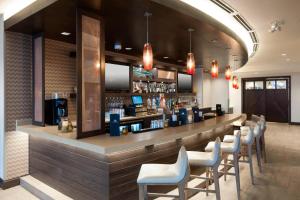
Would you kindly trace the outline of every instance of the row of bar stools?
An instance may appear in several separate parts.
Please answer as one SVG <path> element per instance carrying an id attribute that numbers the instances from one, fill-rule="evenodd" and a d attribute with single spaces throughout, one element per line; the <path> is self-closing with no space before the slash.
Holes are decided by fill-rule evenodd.
<path id="1" fill-rule="evenodd" d="M 261 160 L 262 152 L 262 148 L 265 149 L 264 133 L 266 129 L 266 121 L 262 115 L 259 120 L 254 124 L 254 128 L 250 127 L 244 126 L 234 132 L 234 135 L 225 135 L 222 143 L 218 137 L 215 142 L 209 142 L 205 149 L 206 152 L 190 151 L 186 152 L 184 147 L 181 147 L 178 157 L 177 162 L 174 164 L 169 165 L 165 164 L 143 164 L 140 171 L 137 182 L 139 186 L 139 200 L 148 199 L 148 197 L 169 197 L 178 198 L 181 200 L 185 200 L 187 197 L 185 190 L 192 190 L 197 192 L 216 193 L 216 199 L 220 200 L 219 175 L 218 168 L 223 158 L 224 162 L 224 170 L 223 168 L 225 182 L 227 175 L 235 175 L 238 200 L 240 199 L 240 185 L 239 162 L 244 162 L 239 160 L 239 155 L 243 157 L 247 156 L 249 158 L 245 162 L 249 163 L 251 180 L 254 185 L 254 180 L 252 160 L 252 147 L 255 141 L 257 159 L 260 172 L 262 171 Z M 178 186 L 179 195 L 174 195 L 158 193 L 148 193 L 147 188 L 148 185 L 174 185 Z M 189 178 L 193 178 L 204 179 L 206 184 L 206 189 L 187 187 L 187 182 Z M 202 167 L 206 167 L 206 177 L 195 175 L 189 175 L 189 163 L 191 166 Z M 215 185 L 215 190 L 209 190 L 208 185 L 211 180 L 213 180 Z M 228 166 L 234 167 L 234 173 L 228 173 Z M 233 155 L 233 160 L 228 160 L 229 155 Z M 263 159 L 266 159 L 266 155 L 264 151 Z M 233 161 L 229 164 L 227 161 Z M 210 175 L 212 171 L 214 175 Z"/>
<path id="2" fill-rule="evenodd" d="M 254 142 L 254 138 L 253 129 L 249 127 L 245 126 L 241 126 L 243 127 L 240 127 L 241 133 L 241 147 L 240 154 L 243 158 L 246 156 L 248 159 L 245 161 L 244 159 L 241 161 L 240 159 L 239 162 L 244 162 L 248 163 L 249 164 L 251 180 L 252 184 L 254 184 L 253 163 L 252 165 L 252 147 Z M 226 135 L 223 140 L 223 142 L 231 143 L 234 142 L 234 136 L 235 135 L 237 135 L 238 131 L 237 129 L 236 131 L 234 131 L 234 135 L 229 135 Z"/>
<path id="3" fill-rule="evenodd" d="M 178 156 L 176 164 L 142 164 L 139 175 L 137 181 L 139 188 L 139 200 L 146 200 L 150 197 L 166 197 L 179 198 L 179 200 L 186 200 L 185 188 L 189 177 L 189 168 L 188 157 L 185 148 L 181 146 Z M 179 195 L 172 195 L 160 193 L 149 193 L 146 187 L 150 185 L 175 185 L 178 187 Z"/>
<path id="4" fill-rule="evenodd" d="M 240 150 L 240 140 L 241 134 L 239 130 L 234 136 L 233 141 L 232 143 L 221 142 L 221 147 L 222 157 L 224 160 L 224 178 L 226 181 L 226 175 L 231 175 L 235 176 L 236 180 L 236 184 L 237 194 L 238 200 L 240 199 L 240 180 L 239 167 L 238 158 Z M 209 142 L 205 149 L 205 151 L 209 152 L 213 151 L 214 147 L 214 142 Z M 233 156 L 233 165 L 229 164 L 228 163 L 228 156 L 231 155 Z M 227 170 L 229 165 L 234 167 L 234 173 L 229 173 Z"/>
<path id="5" fill-rule="evenodd" d="M 209 193 L 216 193 L 216 199 L 219 200 L 221 199 L 220 195 L 219 180 L 218 168 L 220 164 L 221 160 L 221 143 L 220 138 L 217 138 L 215 142 L 211 142 L 213 147 L 211 152 L 188 151 L 187 152 L 187 153 L 190 166 L 201 167 L 205 167 L 206 169 L 206 177 L 204 177 L 197 175 L 190 175 L 191 178 L 204 179 L 206 183 L 206 189 L 204 190 L 200 188 L 187 188 L 185 189 L 190 190 L 198 192 L 206 192 L 206 196 Z M 209 182 L 210 180 L 214 180 L 215 190 L 208 190 Z M 209 177 L 211 170 L 213 173 L 213 178 Z"/>

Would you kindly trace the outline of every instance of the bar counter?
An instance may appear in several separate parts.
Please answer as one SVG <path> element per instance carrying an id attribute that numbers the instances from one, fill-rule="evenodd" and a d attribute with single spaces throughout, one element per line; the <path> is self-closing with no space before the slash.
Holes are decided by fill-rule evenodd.
<path id="1" fill-rule="evenodd" d="M 189 150 L 203 150 L 207 143 L 217 137 L 223 137 L 224 135 L 233 133 L 233 122 L 241 118 L 242 114 L 226 114 L 222 116 L 206 120 L 202 122 L 176 127 L 172 127 L 150 132 L 146 132 L 137 134 L 130 134 L 126 136 L 114 137 L 107 135 L 102 135 L 79 140 L 60 136 L 58 132 L 54 129 L 49 130 L 48 127 L 35 127 L 31 125 L 19 126 L 17 130 L 29 133 L 29 167 L 30 175 L 74 199 L 84 200 L 88 199 L 107 200 L 133 200 L 138 199 L 138 191 L 136 181 L 141 165 L 145 163 L 173 163 L 176 161 L 179 149 L 183 145 Z"/>
<path id="2" fill-rule="evenodd" d="M 222 116 L 206 120 L 202 122 L 190 124 L 182 126 L 175 127 L 171 127 L 154 131 L 135 134 L 122 135 L 119 137 L 112 137 L 107 134 L 105 135 L 95 136 L 77 140 L 75 131 L 68 133 L 62 133 L 57 130 L 57 126 L 50 126 L 42 127 L 31 125 L 18 126 L 16 130 L 27 133 L 30 135 L 47 139 L 57 142 L 95 152 L 95 153 L 108 154 L 117 153 L 121 151 L 129 151 L 134 149 L 141 148 L 148 146 L 160 144 L 190 136 L 204 132 L 224 126 L 234 122 L 240 119 L 242 115 L 236 114 L 226 114 Z"/>

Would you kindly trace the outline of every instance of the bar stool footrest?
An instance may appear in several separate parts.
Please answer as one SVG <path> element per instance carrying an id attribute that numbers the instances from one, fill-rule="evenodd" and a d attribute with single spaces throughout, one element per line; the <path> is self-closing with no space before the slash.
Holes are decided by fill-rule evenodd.
<path id="1" fill-rule="evenodd" d="M 205 192 L 212 193 L 216 193 L 216 191 L 214 190 L 209 190 L 198 188 L 184 188 L 187 190 L 191 190 L 199 192 Z"/>
<path id="2" fill-rule="evenodd" d="M 167 194 L 161 193 L 148 193 L 147 195 L 150 197 L 166 197 L 177 198 L 180 196 L 178 195 Z"/>
<path id="3" fill-rule="evenodd" d="M 194 178 L 206 180 L 213 180 L 213 178 L 204 177 L 195 175 L 190 175 L 191 178 Z"/>

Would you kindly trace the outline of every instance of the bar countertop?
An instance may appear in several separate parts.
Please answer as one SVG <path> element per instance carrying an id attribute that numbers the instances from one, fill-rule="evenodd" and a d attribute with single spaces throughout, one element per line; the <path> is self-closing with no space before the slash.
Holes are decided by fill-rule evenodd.
<path id="1" fill-rule="evenodd" d="M 76 132 L 64 134 L 65 133 L 61 133 L 57 130 L 57 126 L 50 126 L 42 127 L 31 125 L 27 125 L 17 126 L 17 131 L 25 132 L 32 136 L 45 138 L 59 143 L 63 143 L 77 148 L 81 148 L 98 153 L 106 155 L 124 151 L 128 151 L 139 148 L 143 148 L 147 146 L 165 143 L 170 141 L 179 139 L 197 134 L 227 125 L 232 123 L 240 119 L 242 115 L 240 114 L 225 114 L 225 115 L 214 118 L 209 119 L 201 122 L 175 127 L 171 127 L 154 131 L 141 133 L 137 134 L 133 134 L 123 135 L 119 137 L 112 137 L 107 134 L 81 139 L 75 139 Z"/>

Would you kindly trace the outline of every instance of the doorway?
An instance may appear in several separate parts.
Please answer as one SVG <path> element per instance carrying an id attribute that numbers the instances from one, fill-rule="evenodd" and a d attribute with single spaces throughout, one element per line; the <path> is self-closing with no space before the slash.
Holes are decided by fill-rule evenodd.
<path id="1" fill-rule="evenodd" d="M 248 118 L 250 118 L 252 114 L 259 115 L 265 115 L 267 121 L 273 122 L 277 122 L 286 123 L 290 122 L 290 77 L 260 77 L 258 78 L 252 78 L 242 79 L 242 86 L 243 90 L 242 95 L 242 111 L 247 114 Z"/>

